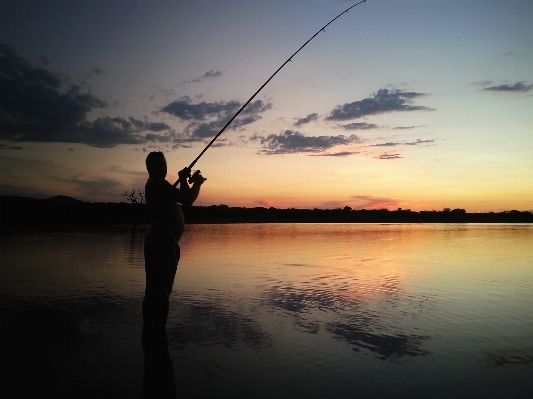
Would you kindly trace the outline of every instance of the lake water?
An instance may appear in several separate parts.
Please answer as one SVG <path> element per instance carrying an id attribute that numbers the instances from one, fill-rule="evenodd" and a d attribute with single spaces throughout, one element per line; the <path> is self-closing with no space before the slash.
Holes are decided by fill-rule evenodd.
<path id="1" fill-rule="evenodd" d="M 167 325 L 169 382 L 183 398 L 392 398 L 533 398 L 533 225 L 395 224 L 237 224 L 233 225 L 189 225 L 180 244 L 182 250 Z M 143 384 L 153 365 L 144 361 L 141 339 L 144 278 L 142 247 L 147 228 L 110 227 L 79 231 L 1 236 L 0 303 L 2 307 L 2 397 L 15 388 L 17 397 L 140 398 Z"/>

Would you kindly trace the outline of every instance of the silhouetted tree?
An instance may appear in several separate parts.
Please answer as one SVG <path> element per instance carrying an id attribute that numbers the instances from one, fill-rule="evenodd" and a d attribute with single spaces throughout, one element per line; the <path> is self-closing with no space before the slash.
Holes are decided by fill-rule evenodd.
<path id="1" fill-rule="evenodd" d="M 125 191 L 122 195 L 126 197 L 131 206 L 129 213 L 130 213 L 130 219 L 134 229 L 135 229 L 138 224 L 145 222 L 146 216 L 146 200 L 145 193 L 142 191 L 133 189 L 129 191 Z"/>
<path id="2" fill-rule="evenodd" d="M 122 195 L 126 197 L 131 204 L 145 204 L 146 202 L 145 195 L 143 191 L 137 191 L 134 189 L 130 190 L 132 191 L 125 191 Z"/>

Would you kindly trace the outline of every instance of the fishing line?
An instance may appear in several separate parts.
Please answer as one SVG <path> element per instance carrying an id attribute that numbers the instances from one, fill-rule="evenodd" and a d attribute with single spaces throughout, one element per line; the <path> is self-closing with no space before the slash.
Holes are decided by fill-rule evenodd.
<path id="1" fill-rule="evenodd" d="M 191 163 L 188 168 L 190 170 L 207 150 L 217 139 L 233 121 L 258 94 L 274 77 L 287 63 L 291 62 L 293 57 L 299 52 L 312 40 L 321 32 L 325 32 L 325 28 L 326 28 L 337 19 L 341 16 L 346 13 L 351 9 L 362 3 L 366 3 L 366 0 L 362 0 L 345 10 L 334 18 L 323 27 L 319 30 L 308 40 L 293 54 L 271 75 L 268 79 L 248 100 L 236 113 L 216 135 L 207 145 L 197 157 Z"/>

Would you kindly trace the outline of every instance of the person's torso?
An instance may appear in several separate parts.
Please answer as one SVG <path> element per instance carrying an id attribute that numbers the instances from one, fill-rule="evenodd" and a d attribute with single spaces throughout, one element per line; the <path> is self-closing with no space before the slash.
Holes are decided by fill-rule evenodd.
<path id="1" fill-rule="evenodd" d="M 164 233 L 169 232 L 179 241 L 184 231 L 184 217 L 181 209 L 177 202 L 171 198 L 170 193 L 172 186 L 166 180 L 149 178 L 145 187 L 145 192 L 148 209 L 151 221 L 151 231 Z"/>

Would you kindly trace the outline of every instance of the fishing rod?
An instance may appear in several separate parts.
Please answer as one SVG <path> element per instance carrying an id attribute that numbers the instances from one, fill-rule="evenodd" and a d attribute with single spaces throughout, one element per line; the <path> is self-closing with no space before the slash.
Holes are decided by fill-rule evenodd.
<path id="1" fill-rule="evenodd" d="M 292 62 L 292 58 L 298 53 L 312 40 L 321 32 L 325 32 L 325 28 L 327 27 L 341 16 L 346 13 L 351 9 L 362 3 L 366 3 L 366 0 L 362 0 L 345 10 L 334 18 L 319 30 L 309 39 L 293 54 L 271 75 L 268 79 L 248 100 L 213 138 L 201 152 L 192 162 L 187 169 L 191 170 L 192 168 L 207 150 L 217 139 L 233 121 L 246 107 L 257 95 L 274 77 L 287 63 Z M 179 180 L 174 184 L 174 186 L 178 184 Z"/>

